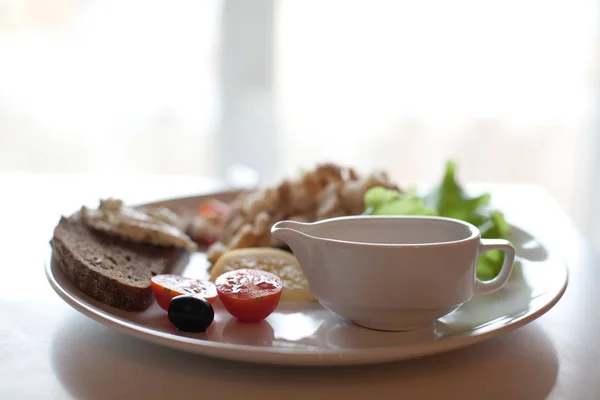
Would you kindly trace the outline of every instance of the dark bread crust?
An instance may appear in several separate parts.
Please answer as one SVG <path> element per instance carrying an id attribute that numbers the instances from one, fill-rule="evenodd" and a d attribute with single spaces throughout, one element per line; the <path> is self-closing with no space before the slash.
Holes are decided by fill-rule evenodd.
<path id="1" fill-rule="evenodd" d="M 69 217 L 62 217 L 54 231 L 54 235 L 50 243 L 52 247 L 52 265 L 60 269 L 63 273 L 78 289 L 102 303 L 127 311 L 143 311 L 151 305 L 154 299 L 151 287 L 151 276 L 171 272 L 177 263 L 188 253 L 184 250 L 132 243 L 121 240 L 93 230 L 84 225 L 78 214 Z"/>

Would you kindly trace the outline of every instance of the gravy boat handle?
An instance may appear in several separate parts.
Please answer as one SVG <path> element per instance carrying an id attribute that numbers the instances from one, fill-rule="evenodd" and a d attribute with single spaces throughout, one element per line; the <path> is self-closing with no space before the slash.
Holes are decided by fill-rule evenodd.
<path id="1" fill-rule="evenodd" d="M 476 278 L 475 289 L 476 294 L 486 294 L 494 292 L 500 289 L 508 280 L 512 272 L 515 258 L 515 250 L 513 246 L 509 241 L 502 239 L 480 239 L 479 256 L 488 251 L 493 250 L 499 250 L 503 251 L 505 256 L 503 264 L 499 273 L 495 278 L 489 281 L 482 281 Z"/>

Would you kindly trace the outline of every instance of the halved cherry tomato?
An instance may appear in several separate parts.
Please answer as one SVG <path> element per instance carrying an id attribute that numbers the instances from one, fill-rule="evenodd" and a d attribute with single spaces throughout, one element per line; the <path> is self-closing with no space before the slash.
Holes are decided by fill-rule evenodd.
<path id="1" fill-rule="evenodd" d="M 170 302 L 172 298 L 178 296 L 186 294 L 194 295 L 202 297 L 212 304 L 217 296 L 216 286 L 211 281 L 196 279 L 170 274 L 165 274 L 152 277 L 151 282 L 151 286 L 157 301 L 161 308 L 168 311 Z"/>
<path id="2" fill-rule="evenodd" d="M 283 286 L 280 278 L 276 275 L 266 271 L 249 269 L 239 269 L 222 274 L 216 280 L 216 286 L 218 295 L 221 302 L 229 313 L 241 321 L 246 322 L 258 322 L 269 316 L 276 308 L 279 302 Z"/>

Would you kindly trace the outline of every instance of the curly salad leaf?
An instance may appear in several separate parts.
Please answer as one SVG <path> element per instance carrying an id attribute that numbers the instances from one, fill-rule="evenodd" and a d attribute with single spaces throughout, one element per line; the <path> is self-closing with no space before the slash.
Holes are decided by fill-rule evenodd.
<path id="1" fill-rule="evenodd" d="M 419 197 L 413 190 L 403 193 L 381 187 L 371 188 L 365 195 L 366 215 L 435 215 L 463 220 L 477 226 L 483 238 L 499 238 L 508 239 L 510 227 L 502 213 L 496 210 L 492 210 L 488 207 L 491 197 L 488 193 L 473 197 L 469 196 L 459 184 L 455 176 L 456 166 L 453 161 L 448 161 L 444 177 L 439 186 L 425 196 Z M 494 278 L 500 271 L 504 258 L 503 251 L 493 250 L 485 253 L 479 258 L 477 269 L 477 277 L 482 280 L 489 280 Z"/>
<path id="2" fill-rule="evenodd" d="M 376 187 L 369 190 L 365 195 L 365 199 L 366 209 L 365 214 L 376 215 L 438 215 L 435 209 L 425 207 L 423 201 L 412 191 L 406 194 L 401 194 L 397 191 L 388 189 L 381 187 Z"/>

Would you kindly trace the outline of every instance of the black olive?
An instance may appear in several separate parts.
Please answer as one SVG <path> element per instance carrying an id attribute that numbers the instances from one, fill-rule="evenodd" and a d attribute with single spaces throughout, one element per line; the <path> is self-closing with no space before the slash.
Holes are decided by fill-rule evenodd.
<path id="1" fill-rule="evenodd" d="M 172 299 L 169 306 L 168 315 L 169 320 L 181 331 L 192 332 L 205 332 L 212 323 L 214 319 L 214 311 L 212 305 L 206 300 L 200 297 L 189 295 L 180 295 Z"/>

